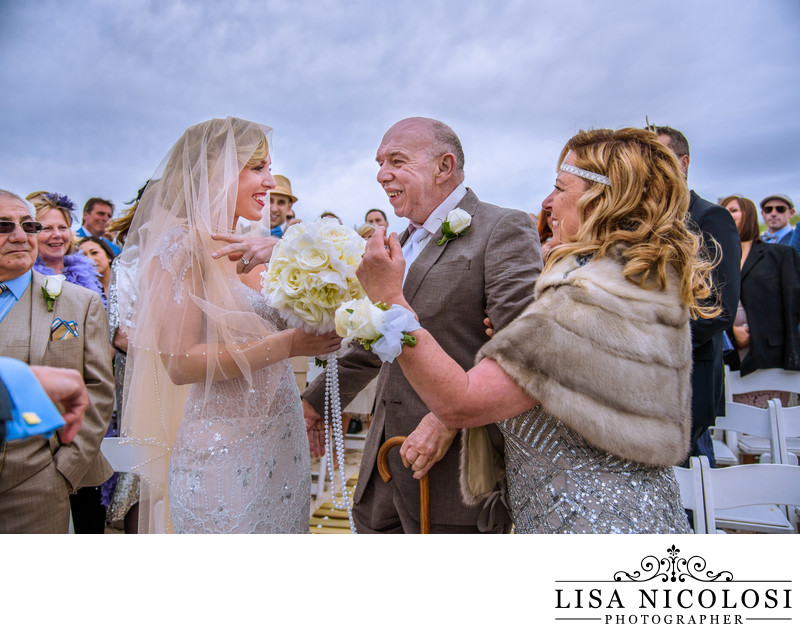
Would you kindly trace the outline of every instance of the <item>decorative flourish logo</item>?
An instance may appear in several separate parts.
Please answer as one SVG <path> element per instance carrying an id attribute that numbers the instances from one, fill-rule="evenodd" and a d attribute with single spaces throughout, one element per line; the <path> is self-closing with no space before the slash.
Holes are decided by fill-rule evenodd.
<path id="1" fill-rule="evenodd" d="M 691 625 L 695 626 L 738 625 L 768 621 L 792 621 L 792 596 L 791 579 L 736 579 L 730 570 L 710 570 L 705 559 L 698 555 L 684 557 L 674 544 L 666 550 L 666 555 L 645 555 L 636 570 L 617 570 L 611 579 L 574 579 L 556 580 L 555 599 L 556 621 L 598 622 L 607 625 Z"/>
<path id="2" fill-rule="evenodd" d="M 664 582 L 684 582 L 688 578 L 703 582 L 709 582 L 724 581 L 729 582 L 733 580 L 733 574 L 729 571 L 714 573 L 706 570 L 706 560 L 700 556 L 693 556 L 689 558 L 678 557 L 680 550 L 673 544 L 667 551 L 669 557 L 660 558 L 650 555 L 642 558 L 640 565 L 642 570 L 633 572 L 619 571 L 614 574 L 614 581 L 621 582 L 645 582 L 660 578 Z"/>

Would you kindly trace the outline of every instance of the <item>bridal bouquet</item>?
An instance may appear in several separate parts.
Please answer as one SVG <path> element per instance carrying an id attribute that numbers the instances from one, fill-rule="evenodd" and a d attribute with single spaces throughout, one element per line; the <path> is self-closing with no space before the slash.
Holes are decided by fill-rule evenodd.
<path id="1" fill-rule="evenodd" d="M 301 223 L 291 226 L 275 247 L 267 271 L 262 274 L 262 288 L 270 303 L 291 326 L 321 333 L 333 331 L 335 311 L 343 302 L 363 297 L 364 293 L 355 274 L 364 252 L 365 240 L 353 230 L 342 225 L 332 218 L 309 223 Z"/>
<path id="2" fill-rule="evenodd" d="M 311 332 L 326 333 L 335 330 L 335 312 L 343 303 L 364 297 L 364 292 L 355 274 L 364 252 L 366 241 L 354 231 L 332 218 L 292 225 L 274 248 L 268 270 L 262 274 L 262 292 L 290 327 L 301 328 Z M 336 353 L 332 353 L 323 361 L 317 360 L 317 364 L 326 367 L 326 388 L 324 412 L 326 456 L 331 477 L 331 497 L 334 507 L 347 511 L 353 533 L 355 528 L 345 480 L 344 446 Z M 336 501 L 331 444 L 335 445 L 340 473 L 342 502 Z"/>
<path id="3" fill-rule="evenodd" d="M 417 342 L 416 338 L 407 332 L 421 327 L 410 311 L 397 305 L 390 309 L 383 303 L 373 304 L 367 297 L 346 302 L 337 309 L 335 315 L 336 333 L 344 338 L 343 346 L 354 339 L 367 350 L 371 350 L 384 362 L 391 362 L 402 352 L 402 345 L 415 346 Z"/>

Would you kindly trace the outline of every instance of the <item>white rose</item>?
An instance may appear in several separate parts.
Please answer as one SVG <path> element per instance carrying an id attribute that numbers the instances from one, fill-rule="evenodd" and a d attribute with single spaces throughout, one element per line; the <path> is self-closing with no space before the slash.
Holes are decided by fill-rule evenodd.
<path id="1" fill-rule="evenodd" d="M 378 328 L 383 324 L 384 311 L 375 306 L 368 298 L 349 301 L 343 304 L 336 310 L 335 321 L 337 334 L 345 338 L 355 338 L 372 341 L 379 336 Z"/>
<path id="2" fill-rule="evenodd" d="M 460 234 L 467 230 L 471 224 L 471 216 L 465 211 L 459 208 L 456 208 L 448 214 L 447 221 L 449 225 L 450 231 L 456 234 Z"/>
<path id="3" fill-rule="evenodd" d="M 292 306 L 295 314 L 307 325 L 314 329 L 322 330 L 328 324 L 327 312 L 318 305 L 305 299 L 301 299 L 294 302 Z"/>
<path id="4" fill-rule="evenodd" d="M 330 258 L 328 250 L 325 245 L 318 245 L 310 245 L 302 249 L 297 255 L 295 260 L 298 266 L 307 271 L 314 272 L 318 272 L 328 267 L 330 263 Z"/>
<path id="5" fill-rule="evenodd" d="M 52 298 L 58 298 L 62 291 L 62 284 L 65 280 L 65 276 L 60 274 L 58 275 L 54 275 L 46 276 L 44 282 L 44 289 L 48 296 Z"/>
<path id="6" fill-rule="evenodd" d="M 291 297 L 298 297 L 307 286 L 307 273 L 298 266 L 293 264 L 289 264 L 281 270 L 277 280 L 277 285 L 282 289 L 284 293 Z"/>

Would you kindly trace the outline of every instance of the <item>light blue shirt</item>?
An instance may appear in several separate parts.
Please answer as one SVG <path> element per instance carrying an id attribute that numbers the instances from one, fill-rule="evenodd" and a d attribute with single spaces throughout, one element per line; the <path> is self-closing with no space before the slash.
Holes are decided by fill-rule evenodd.
<path id="1" fill-rule="evenodd" d="M 0 296 L 0 322 L 2 322 L 6 316 L 17 303 L 24 293 L 30 284 L 32 279 L 32 273 L 30 269 L 26 273 L 14 279 L 4 282 L 9 291 L 4 291 Z"/>
<path id="2" fill-rule="evenodd" d="M 115 256 L 119 255 L 121 252 L 121 248 L 116 244 L 110 241 L 104 237 L 100 237 L 111 249 Z M 93 236 L 81 225 L 79 229 L 74 233 L 80 238 Z"/>
<path id="3" fill-rule="evenodd" d="M 50 436 L 54 431 L 64 425 L 64 420 L 26 363 L 5 356 L 0 358 L 0 378 L 5 386 L 11 400 L 13 418 L 7 426 L 7 440 L 22 439 L 36 435 Z"/>
<path id="4" fill-rule="evenodd" d="M 762 234 L 761 239 L 766 243 L 780 243 L 781 239 L 786 235 L 790 233 L 793 229 L 791 225 L 787 223 L 787 225 L 776 233 L 771 233 L 768 231 Z"/>

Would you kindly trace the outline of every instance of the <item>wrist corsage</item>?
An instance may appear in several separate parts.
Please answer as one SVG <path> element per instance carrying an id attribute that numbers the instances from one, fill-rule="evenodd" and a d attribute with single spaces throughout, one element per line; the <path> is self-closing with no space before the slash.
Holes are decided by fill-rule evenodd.
<path id="1" fill-rule="evenodd" d="M 463 234 L 468 230 L 471 224 L 471 216 L 465 211 L 459 208 L 456 208 L 447 215 L 447 219 L 442 224 L 442 237 L 437 243 L 440 247 L 448 241 L 454 239 Z"/>
<path id="2" fill-rule="evenodd" d="M 402 353 L 402 345 L 415 346 L 417 342 L 416 338 L 408 333 L 422 328 L 412 312 L 398 304 L 388 307 L 382 303 L 373 304 L 367 297 L 343 303 L 336 311 L 335 320 L 337 334 L 345 338 L 343 346 L 353 339 L 358 342 L 367 350 L 371 350 L 384 362 L 391 362 Z"/>
<path id="3" fill-rule="evenodd" d="M 66 276 L 60 274 L 58 275 L 50 275 L 45 277 L 42 291 L 46 301 L 48 311 L 53 312 L 55 300 L 62 294 L 62 284 L 65 280 Z"/>

